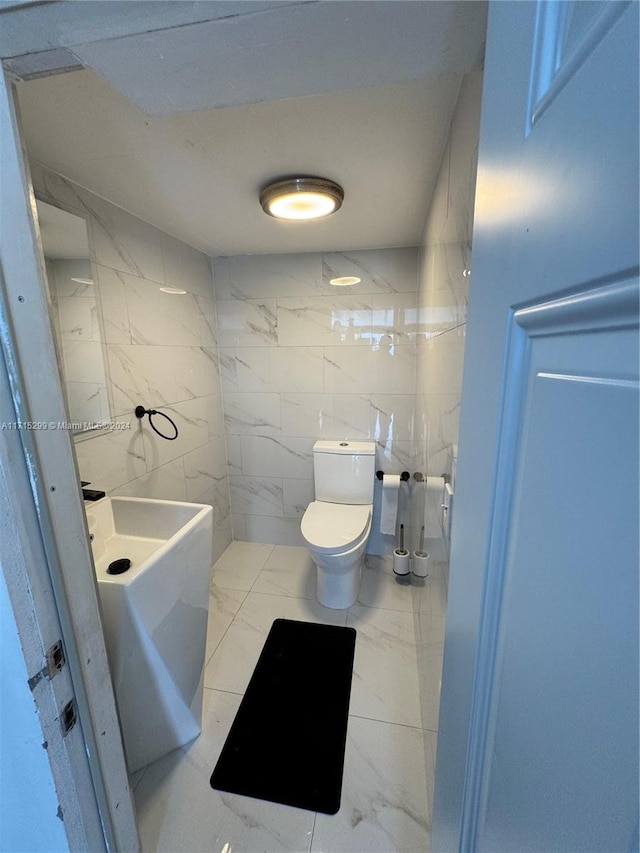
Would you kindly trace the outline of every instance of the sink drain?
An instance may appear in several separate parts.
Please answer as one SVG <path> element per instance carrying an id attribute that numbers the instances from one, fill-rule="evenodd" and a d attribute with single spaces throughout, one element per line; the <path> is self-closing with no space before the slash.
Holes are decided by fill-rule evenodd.
<path id="1" fill-rule="evenodd" d="M 130 568 L 131 564 L 131 560 L 127 558 L 120 558 L 110 563 L 106 571 L 109 574 L 116 575 L 121 574 L 125 572 Z"/>

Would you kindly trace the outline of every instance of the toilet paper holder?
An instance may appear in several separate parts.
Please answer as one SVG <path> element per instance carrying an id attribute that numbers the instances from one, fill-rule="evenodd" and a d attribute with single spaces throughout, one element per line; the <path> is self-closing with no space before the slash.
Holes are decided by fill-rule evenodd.
<path id="1" fill-rule="evenodd" d="M 400 479 L 405 482 L 409 480 L 410 476 L 409 472 L 403 471 L 400 475 Z M 378 480 L 383 480 L 384 474 L 385 473 L 381 470 L 376 471 L 376 476 Z"/>

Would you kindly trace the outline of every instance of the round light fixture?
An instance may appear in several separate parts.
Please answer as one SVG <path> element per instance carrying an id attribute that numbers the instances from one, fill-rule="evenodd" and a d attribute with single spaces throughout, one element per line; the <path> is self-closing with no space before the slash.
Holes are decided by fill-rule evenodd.
<path id="1" fill-rule="evenodd" d="M 321 218 L 337 211 L 341 206 L 344 196 L 343 188 L 331 180 L 315 177 L 296 177 L 275 182 L 265 187 L 260 194 L 260 203 L 264 212 L 276 218 L 301 221 Z"/>
<path id="2" fill-rule="evenodd" d="M 361 278 L 354 276 L 344 276 L 336 278 L 330 280 L 330 284 L 336 286 L 345 286 L 354 285 L 361 282 Z"/>

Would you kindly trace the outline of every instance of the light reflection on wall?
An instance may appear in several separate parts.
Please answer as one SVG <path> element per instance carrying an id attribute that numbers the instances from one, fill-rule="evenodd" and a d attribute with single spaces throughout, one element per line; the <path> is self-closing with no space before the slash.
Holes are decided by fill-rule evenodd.
<path id="1" fill-rule="evenodd" d="M 478 170 L 476 194 L 476 209 L 478 213 L 478 221 L 482 223 L 484 228 L 498 228 L 508 223 L 512 224 L 529 219 L 535 220 L 547 215 L 552 207 L 567 198 L 567 187 L 559 182 L 556 175 L 553 180 L 542 172 L 528 172 L 526 177 L 516 168 L 499 166 L 491 169 L 485 168 Z"/>

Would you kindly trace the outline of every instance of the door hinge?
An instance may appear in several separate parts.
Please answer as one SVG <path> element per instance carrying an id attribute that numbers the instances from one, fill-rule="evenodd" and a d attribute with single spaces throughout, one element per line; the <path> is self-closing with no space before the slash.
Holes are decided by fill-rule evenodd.
<path id="1" fill-rule="evenodd" d="M 66 662 L 64 652 L 61 641 L 58 641 L 49 647 L 46 653 L 46 660 L 45 665 L 42 670 L 37 673 L 28 680 L 28 684 L 31 690 L 44 678 L 51 679 L 61 671 Z"/>
<path id="2" fill-rule="evenodd" d="M 60 715 L 60 720 L 63 736 L 66 736 L 74 726 L 77 718 L 75 701 L 72 699 L 62 708 Z"/>

